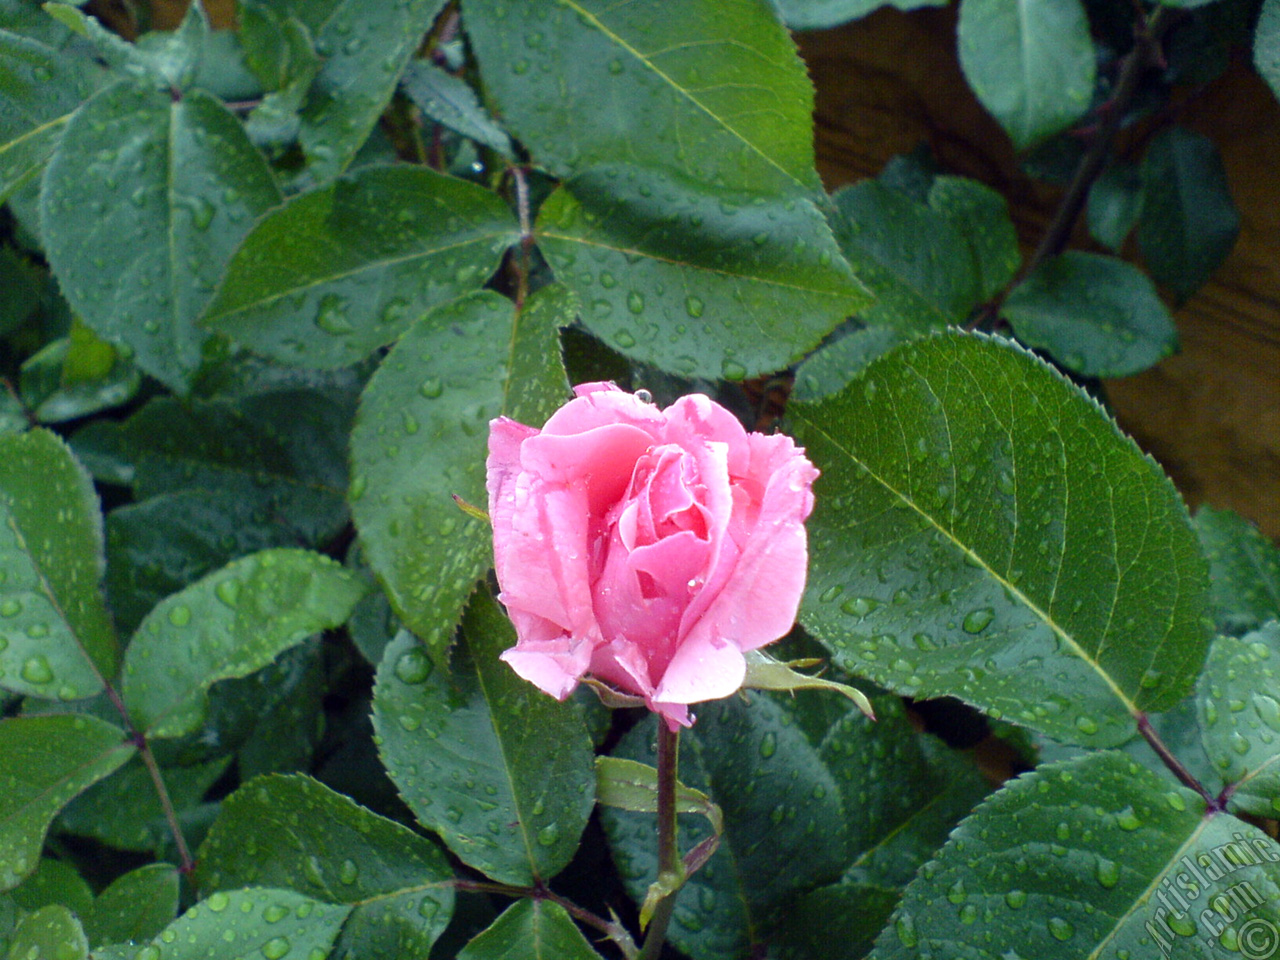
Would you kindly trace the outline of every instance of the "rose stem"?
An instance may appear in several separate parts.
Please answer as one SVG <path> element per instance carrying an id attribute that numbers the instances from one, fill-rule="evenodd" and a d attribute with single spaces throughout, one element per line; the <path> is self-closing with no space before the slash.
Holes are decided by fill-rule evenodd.
<path id="1" fill-rule="evenodd" d="M 657 815 L 659 855 L 659 882 L 665 882 L 670 891 L 656 903 L 645 939 L 637 960 L 655 960 L 659 957 L 683 877 L 684 870 L 678 847 L 675 797 L 678 774 L 679 731 L 669 729 L 665 721 L 659 717 L 658 728 L 657 772 L 658 776 Z"/>

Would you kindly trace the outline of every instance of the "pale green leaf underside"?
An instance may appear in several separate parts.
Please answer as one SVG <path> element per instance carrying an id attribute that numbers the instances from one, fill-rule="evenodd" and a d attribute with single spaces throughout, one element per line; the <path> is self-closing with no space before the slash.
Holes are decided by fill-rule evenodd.
<path id="1" fill-rule="evenodd" d="M 1193 523 L 1209 562 L 1211 581 L 1211 599 L 1219 631 L 1235 633 L 1259 627 L 1267 620 L 1280 618 L 1280 550 L 1245 519 L 1229 510 L 1219 510 L 1206 505 L 1197 510 Z"/>
<path id="2" fill-rule="evenodd" d="M 1212 908 L 1221 895 L 1235 918 L 1243 921 L 1231 900 L 1231 890 L 1250 897 L 1251 917 L 1280 920 L 1280 891 L 1273 863 L 1280 858 L 1280 848 L 1261 831 L 1225 814 L 1204 818 L 1203 802 L 1188 789 L 1174 788 L 1121 754 L 1105 751 L 1041 768 L 1012 782 L 975 810 L 905 892 L 901 905 L 878 939 L 872 960 L 936 957 L 1118 960 L 1159 955 L 1184 960 L 1228 955 L 1242 923 L 1231 928 Z M 1232 847 L 1247 847 L 1251 860 L 1232 863 Z M 1247 883 L 1261 903 L 1235 885 Z"/>
<path id="3" fill-rule="evenodd" d="M 797 435 L 821 471 L 810 529 L 811 572 L 800 619 L 845 669 L 912 696 L 956 695 L 986 710 L 1069 742 L 1108 746 L 1129 739 L 1137 711 L 1166 709 L 1184 696 L 1206 653 L 1206 572 L 1181 502 L 1168 481 L 1090 400 L 1031 356 L 997 340 L 952 333 L 914 342 L 879 359 L 841 393 L 812 404 L 792 405 Z"/>

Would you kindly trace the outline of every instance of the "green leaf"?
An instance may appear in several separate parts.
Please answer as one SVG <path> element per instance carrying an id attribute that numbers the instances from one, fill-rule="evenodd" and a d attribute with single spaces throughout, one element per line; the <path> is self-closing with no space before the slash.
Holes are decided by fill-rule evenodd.
<path id="1" fill-rule="evenodd" d="M 595 759 L 597 802 L 601 805 L 642 813 L 656 813 L 658 808 L 658 774 L 654 767 L 621 757 L 600 756 Z M 682 814 L 695 813 L 705 815 L 718 835 L 723 832 L 722 814 L 718 807 L 702 792 L 677 782 L 675 797 L 676 812 Z"/>
<path id="2" fill-rule="evenodd" d="M 345 467 L 341 448 L 350 429 L 350 404 L 336 392 L 282 391 L 239 402 L 182 402 L 166 396 L 154 399 L 122 425 L 99 421 L 77 434 L 74 449 L 83 452 L 100 481 L 128 483 L 139 500 L 182 490 L 218 490 L 239 497 L 260 524 L 275 524 L 305 543 L 320 544 L 339 532 L 347 520 Z"/>
<path id="3" fill-rule="evenodd" d="M 812 144 L 813 89 L 793 44 L 769 4 L 755 0 L 687 0 L 676 7 L 653 0 L 619 5 L 602 0 L 528 0 L 514 5 L 501 0 L 469 0 L 462 5 L 465 28 L 480 66 L 485 89 L 504 121 L 543 166 L 563 178 L 598 164 L 627 163 L 669 172 L 684 181 L 761 194 L 819 194 Z"/>
<path id="4" fill-rule="evenodd" d="M 992 338 L 950 333 L 916 341 L 880 358 L 839 395 L 790 407 L 798 437 L 822 475 L 815 485 L 816 507 L 809 521 L 811 568 L 800 619 L 847 671 L 911 696 L 955 695 L 988 711 L 1070 743 L 1113 745 L 1131 737 L 1137 712 L 1165 709 L 1183 699 L 1206 654 L 1207 575 L 1182 503 L 1168 481 L 1088 398 L 1032 356 Z"/>
<path id="5" fill-rule="evenodd" d="M 70 863 L 45 857 L 40 860 L 36 869 L 21 883 L 9 892 L 14 902 L 23 910 L 31 912 L 51 904 L 61 904 L 83 917 L 93 905 L 94 893 L 88 883 Z"/>
<path id="6" fill-rule="evenodd" d="M 508 907 L 498 919 L 463 948 L 458 954 L 458 960 L 599 960 L 599 956 L 562 906 L 549 900 L 522 899 Z"/>
<path id="7" fill-rule="evenodd" d="M 855 884 L 841 884 L 821 888 L 799 897 L 789 906 L 771 945 L 779 960 L 864 960 L 898 901 L 899 891 Z"/>
<path id="8" fill-rule="evenodd" d="M 1198 684 L 1198 706 L 1204 746 L 1219 774 L 1228 785 L 1231 810 L 1274 820 L 1280 812 L 1280 702 L 1276 696 L 1280 683 L 1280 624 L 1273 620 L 1260 629 L 1241 638 L 1221 636 L 1215 640 Z"/>
<path id="9" fill-rule="evenodd" d="M 995 117 L 1021 151 L 1065 129 L 1086 113 L 1092 96 L 1095 78 L 1095 54 L 1082 0 L 961 0 L 957 47 L 964 76 L 983 106 Z"/>
<path id="10" fill-rule="evenodd" d="M 957 828 L 946 846 L 907 889 L 897 912 L 877 941 L 874 960 L 935 956 L 1032 957 L 1048 960 L 1130 956 L 1219 957 L 1234 949 L 1242 923 L 1230 933 L 1214 907 L 1240 917 L 1231 901 L 1257 908 L 1249 915 L 1271 923 L 1280 917 L 1280 888 L 1270 862 L 1257 867 L 1263 851 L 1280 861 L 1280 848 L 1262 832 L 1228 815 L 1204 815 L 1204 802 L 1186 788 L 1171 789 L 1156 776 L 1120 754 L 1102 751 L 1062 764 L 1047 765 L 1006 785 Z M 1231 863 L 1236 848 L 1250 858 Z"/>
<path id="11" fill-rule="evenodd" d="M 315 184 L 340 175 L 365 142 L 395 90 L 397 80 L 446 0 L 419 0 L 390 4 L 374 0 L 342 0 L 321 4 L 309 0 L 296 11 L 310 29 L 323 62 L 303 112 L 299 140 L 309 162 L 305 180 Z"/>
<path id="12" fill-rule="evenodd" d="M 973 274 L 977 279 L 977 298 L 984 301 L 999 295 L 1013 279 L 1021 263 L 1017 234 L 1010 218 L 1008 203 L 1002 194 L 975 180 L 954 176 L 938 176 L 933 179 L 928 196 L 928 206 L 947 219 L 963 237 L 971 256 Z"/>
<path id="13" fill-rule="evenodd" d="M 227 892 L 217 891 L 188 910 L 135 955 L 143 960 L 151 960 L 158 956 L 170 960 L 260 960 L 300 960 L 313 957 L 328 957 L 338 933 L 352 908 L 348 906 L 324 903 L 287 890 L 264 888 L 251 888 Z"/>
<path id="14" fill-rule="evenodd" d="M 1142 165 L 1143 205 L 1138 225 L 1138 240 L 1145 262 L 1154 277 L 1184 299 L 1202 286 L 1232 250 L 1240 228 L 1240 216 L 1232 200 L 1221 158 L 1211 139 L 1181 127 L 1170 127 L 1152 138 Z"/>
<path id="15" fill-rule="evenodd" d="M 156 603 L 239 556 L 296 543 L 296 536 L 289 528 L 260 516 L 261 504 L 245 500 L 236 490 L 218 487 L 211 490 L 195 489 L 160 494 L 140 503 L 118 507 L 107 515 L 106 524 L 108 593 L 116 620 L 122 631 L 132 632 Z"/>
<path id="16" fill-rule="evenodd" d="M 1194 693 L 1167 711 L 1148 715 L 1148 721 L 1153 732 L 1190 774 L 1212 794 L 1219 793 L 1224 785 L 1220 773 L 1214 768 L 1203 746 L 1203 733 L 1199 719 L 1197 698 Z M 1151 747 L 1150 743 L 1140 733 L 1120 747 L 1125 754 L 1173 784 L 1181 783 L 1177 776 Z M 1068 759 L 1066 754 L 1052 759 Z"/>
<path id="17" fill-rule="evenodd" d="M 92 88 L 89 71 L 84 60 L 37 39 L 0 31 L 0 203 L 38 174 L 59 142 L 67 119 L 90 93 Z"/>
<path id="18" fill-rule="evenodd" d="M 304 641 L 310 634 L 342 625 L 366 588 L 358 579 L 329 558 L 303 550 L 268 550 L 238 560 L 161 602 L 143 621 L 126 652 L 123 697 L 135 725 L 153 738 L 178 737 L 198 727 L 205 715 L 207 689 L 218 680 L 245 676 L 267 665 L 283 651 Z"/>
<path id="19" fill-rule="evenodd" d="M 61 439 L 46 430 L 0 436 L 0 582 L 0 686 L 31 696 L 72 700 L 92 696 L 115 671 L 118 645 L 98 586 L 102 571 L 102 531 L 97 497 L 90 480 Z"/>
<path id="20" fill-rule="evenodd" d="M 486 524 L 464 514 L 451 498 L 456 494 L 472 504 L 487 504 L 484 469 L 489 421 L 502 414 L 538 427 L 568 396 L 556 333 L 572 319 L 573 299 L 558 284 L 538 292 L 521 311 L 500 295 L 487 290 L 438 307 L 413 326 L 390 353 L 367 386 L 351 439 L 353 474 L 351 489 L 352 511 L 366 557 L 401 620 L 436 650 L 447 644 L 475 582 L 492 563 L 491 532 Z"/>
<path id="21" fill-rule="evenodd" d="M 176 917 L 179 905 L 179 874 L 175 867 L 166 863 L 153 863 L 136 869 L 117 878 L 101 893 L 83 919 L 88 940 L 92 946 L 150 940 Z"/>
<path id="22" fill-rule="evenodd" d="M 233 252 L 257 217 L 279 202 L 279 192 L 263 157 L 251 146 L 239 121 L 211 96 L 195 90 L 175 100 L 169 93 L 134 81 L 122 81 L 97 94 L 72 117 L 45 174 L 41 195 L 41 219 L 50 262 L 72 307 L 99 336 L 131 347 L 137 365 L 175 390 L 185 391 L 198 364 L 207 335 L 195 326 Z"/>
<path id="23" fill-rule="evenodd" d="M 496 603 L 483 592 L 477 594 L 462 628 L 466 643 L 456 648 L 449 670 L 436 668 L 419 642 L 405 631 L 389 645 L 377 676 L 373 715 L 383 761 L 400 794 L 422 824 L 439 834 L 452 851 L 469 865 L 504 883 L 525 884 L 553 877 L 571 860 L 594 803 L 595 777 L 590 739 L 580 715 L 570 704 L 559 704 L 514 673 L 497 655 L 515 642 L 514 631 Z"/>
<path id="24" fill-rule="evenodd" d="M 855 687 L 819 676 L 800 673 L 792 668 L 801 665 L 812 666 L 817 664 L 809 661 L 785 662 L 779 661 L 759 649 L 745 652 L 746 674 L 741 688 L 791 692 L 808 689 L 825 691 L 843 696 L 852 702 L 868 717 L 875 719 L 873 708 L 865 695 Z"/>
<path id="25" fill-rule="evenodd" d="M 542 206 L 534 233 L 558 278 L 575 291 L 583 304 L 582 320 L 591 331 L 632 358 L 681 374 L 736 380 L 781 369 L 811 349 L 842 320 L 869 300 L 843 260 L 821 215 L 808 200 L 766 198 L 689 183 L 637 167 L 594 168 L 563 185 Z"/>
<path id="26" fill-rule="evenodd" d="M 773 0 L 788 28 L 795 30 L 826 29 L 863 17 L 881 7 L 889 6 L 902 10 L 908 10 L 945 5 L 949 0 Z"/>
<path id="27" fill-rule="evenodd" d="M 858 276 L 876 297 L 876 303 L 860 315 L 869 325 L 888 325 L 910 332 L 922 332 L 964 322 L 981 297 L 981 279 L 975 268 L 975 258 L 956 256 L 969 246 L 964 234 L 948 216 L 870 178 L 841 189 L 833 195 L 832 228 L 840 248 Z"/>
<path id="28" fill-rule="evenodd" d="M 133 755 L 137 749 L 125 740 L 124 731 L 91 717 L 66 714 L 0 719 L 0 781 L 5 787 L 0 793 L 0 891 L 10 889 L 37 866 L 40 850 L 49 824 L 60 809 L 81 791 L 112 773 Z"/>
<path id="29" fill-rule="evenodd" d="M 509 159 L 514 159 L 513 148 L 509 137 L 484 108 L 471 86 L 428 60 L 416 60 L 411 63 L 401 80 L 401 87 L 405 95 L 429 118 Z"/>
<path id="30" fill-rule="evenodd" d="M 2 247 L 0 251 L 0 334 L 8 334 L 23 325 L 41 305 L 47 286 L 45 275 L 33 267 L 29 260 L 10 247 Z"/>
<path id="31" fill-rule="evenodd" d="M 103 344 L 111 353 L 112 360 L 102 376 L 71 382 L 68 372 L 78 361 L 76 339 L 72 337 L 54 340 L 24 362 L 20 382 L 23 399 L 40 423 L 59 423 L 125 404 L 136 394 L 141 384 L 141 374 L 131 363 L 117 356 L 113 347 Z"/>
<path id="32" fill-rule="evenodd" d="M 168 841 L 170 828 L 151 776 L 142 759 L 135 759 L 111 776 L 92 786 L 69 803 L 58 819 L 57 832 L 91 838 L 119 850 L 153 854 Z M 226 773 L 232 758 L 228 756 L 211 762 L 185 766 L 162 766 L 161 771 L 174 809 L 181 816 L 199 804 L 215 782 Z"/>
<path id="33" fill-rule="evenodd" d="M 1129 163 L 1115 162 L 1095 181 L 1089 191 L 1086 216 L 1089 233 L 1098 242 L 1117 254 L 1139 218 L 1143 204 L 1142 184 L 1138 169 Z"/>
<path id="34" fill-rule="evenodd" d="M 1008 294 L 1000 313 L 1009 320 L 1018 338 L 1031 347 L 1046 350 L 1066 367 L 1086 377 L 1122 377 L 1137 374 L 1177 351 L 1177 328 L 1146 274 L 1122 260 L 1081 251 L 1069 251 L 1043 262 Z"/>
<path id="35" fill-rule="evenodd" d="M 1256 628 L 1268 620 L 1280 618 L 1280 550 L 1248 521 L 1229 510 L 1219 510 L 1206 505 L 1197 510 L 1193 523 L 1208 561 L 1211 581 L 1210 599 L 1219 632 L 1237 633 Z"/>
<path id="36" fill-rule="evenodd" d="M 813 400 L 838 392 L 855 377 L 874 359 L 912 338 L 911 333 L 895 326 L 879 325 L 862 328 L 837 337 L 811 354 L 797 367 L 791 399 L 799 401 Z"/>
<path id="37" fill-rule="evenodd" d="M 19 958 L 32 958 L 36 960 L 87 960 L 89 944 L 79 921 L 67 907 L 60 905 L 48 905 L 24 917 L 17 925 L 11 940 L 9 956 L 15 960 Z"/>
<path id="38" fill-rule="evenodd" d="M 376 815 L 306 776 L 269 776 L 251 780 L 223 802 L 221 812 L 199 852 L 199 884 L 203 890 L 226 890 L 252 883 L 290 889 L 322 902 L 353 906 L 335 948 L 335 957 L 425 957 L 449 921 L 453 906 L 453 873 L 438 847 L 405 827 Z"/>
<path id="39" fill-rule="evenodd" d="M 699 705 L 695 725 L 681 736 L 680 778 L 688 786 L 706 794 L 724 810 L 724 835 L 716 852 L 679 893 L 669 934 L 670 942 L 697 960 L 742 958 L 768 939 L 793 895 L 839 878 L 857 849 L 857 836 L 887 813 L 866 796 L 868 757 L 856 739 L 858 729 L 869 722 L 847 700 L 823 691 L 787 697 L 754 691 L 746 702 L 736 697 Z M 600 812 L 617 868 L 629 894 L 640 904 L 657 875 L 657 850 L 653 816 L 603 808 Z M 653 721 L 646 720 L 625 734 L 614 755 L 652 765 L 655 758 Z M 680 819 L 680 846 L 685 852 L 708 838 L 711 830 L 702 816 Z M 901 785 L 888 765 L 877 782 L 892 796 Z"/>
<path id="40" fill-rule="evenodd" d="M 1254 35 L 1253 59 L 1257 71 L 1269 85 L 1276 96 L 1280 99 L 1280 0 L 1263 0 Z"/>
<path id="41" fill-rule="evenodd" d="M 256 225 L 232 260 L 225 283 L 203 322 L 263 355 L 291 364 L 322 368 L 352 364 L 395 339 L 427 310 L 483 286 L 497 266 L 504 250 L 520 236 L 509 207 L 497 196 L 479 186 L 419 167 L 368 167 L 292 200 Z"/>

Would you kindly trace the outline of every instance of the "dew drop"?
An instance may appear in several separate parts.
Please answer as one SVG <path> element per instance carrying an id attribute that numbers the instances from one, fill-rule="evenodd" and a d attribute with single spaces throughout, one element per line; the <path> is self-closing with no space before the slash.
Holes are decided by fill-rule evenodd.
<path id="1" fill-rule="evenodd" d="M 962 622 L 962 627 L 965 632 L 974 635 L 979 634 L 989 626 L 993 620 L 995 615 L 994 610 L 989 607 L 982 607 L 968 613 Z"/>
<path id="2" fill-rule="evenodd" d="M 776 753 L 777 743 L 776 735 L 772 730 L 764 734 L 760 741 L 759 750 L 761 757 L 768 759 Z"/>
<path id="3" fill-rule="evenodd" d="M 537 840 L 540 845 L 548 847 L 552 846 L 559 840 L 560 832 L 558 824 L 553 822 L 541 828 L 537 835 Z"/>
<path id="4" fill-rule="evenodd" d="M 913 917 L 910 913 L 904 912 L 899 915 L 895 923 L 895 931 L 900 942 L 907 948 L 915 948 L 918 943 L 918 936 Z"/>
<path id="5" fill-rule="evenodd" d="M 396 676 L 401 682 L 412 685 L 424 682 L 432 673 L 433 665 L 426 653 L 420 649 L 414 648 L 401 655 L 397 661 L 394 670 Z"/>
<path id="6" fill-rule="evenodd" d="M 14 598 L 10 598 L 0 602 L 0 617 L 11 618 L 21 613 L 23 608 L 20 601 Z"/>
<path id="7" fill-rule="evenodd" d="M 1064 942 L 1071 939 L 1075 932 L 1074 926 L 1068 921 L 1057 916 L 1049 918 L 1047 924 L 1048 930 L 1051 936 L 1056 940 Z"/>
<path id="8" fill-rule="evenodd" d="M 1018 889 L 1014 889 L 1007 892 L 1004 897 L 1005 902 L 1008 907 L 1012 909 L 1020 909 L 1027 903 L 1027 894 L 1023 891 Z"/>
<path id="9" fill-rule="evenodd" d="M 230 577 L 216 584 L 214 592 L 219 601 L 229 607 L 234 609 L 237 605 L 240 588 L 240 582 L 235 577 Z"/>
<path id="10" fill-rule="evenodd" d="M 192 614 L 190 608 L 184 605 L 179 604 L 171 607 L 168 613 L 168 618 L 171 624 L 178 627 L 186 626 L 190 622 Z"/>
<path id="11" fill-rule="evenodd" d="M 1120 878 L 1120 868 L 1116 863 L 1105 858 L 1099 856 L 1095 875 L 1100 885 L 1107 889 L 1115 888 Z"/>
<path id="12" fill-rule="evenodd" d="M 441 379 L 436 376 L 426 378 L 419 388 L 419 393 L 425 398 L 432 399 L 439 398 L 443 392 L 443 385 Z"/>
<path id="13" fill-rule="evenodd" d="M 54 674 L 46 658 L 42 654 L 26 659 L 20 671 L 21 678 L 29 683 L 36 684 L 46 684 L 54 681 Z"/>
<path id="14" fill-rule="evenodd" d="M 634 314 L 638 314 L 642 313 L 645 307 L 645 300 L 642 294 L 634 290 L 628 294 L 627 301 L 628 310 Z"/>
<path id="15" fill-rule="evenodd" d="M 266 960 L 280 960 L 288 954 L 291 948 L 289 940 L 283 937 L 276 937 L 268 941 L 261 946 L 261 951 Z"/>

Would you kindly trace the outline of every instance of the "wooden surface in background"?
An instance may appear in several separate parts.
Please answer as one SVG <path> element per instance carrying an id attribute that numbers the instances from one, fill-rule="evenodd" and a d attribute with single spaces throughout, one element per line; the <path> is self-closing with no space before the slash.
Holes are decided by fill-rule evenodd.
<path id="1" fill-rule="evenodd" d="M 1106 383 L 1121 425 L 1166 468 L 1193 506 L 1203 502 L 1234 509 L 1258 524 L 1272 537 L 1280 537 L 1280 184 L 1280 105 L 1246 62 L 1239 62 L 1222 78 L 1181 105 L 1179 121 L 1213 138 L 1222 152 L 1232 193 L 1244 221 L 1235 250 L 1213 279 L 1175 313 L 1182 351 L 1143 375 Z M 796 35 L 817 89 L 817 149 L 819 170 L 829 188 L 877 174 L 890 157 L 928 143 L 944 169 L 981 179 L 1007 196 L 1026 253 L 1031 251 L 1052 214 L 1060 192 L 1021 175 L 1010 142 L 967 90 L 955 54 L 955 19 L 953 10 L 924 10 L 906 14 L 887 9 L 836 30 Z M 1072 245 L 1088 245 L 1082 224 Z"/>
<path id="2" fill-rule="evenodd" d="M 1233 255 L 1205 288 L 1175 312 L 1183 347 L 1180 353 L 1144 374 L 1106 384 L 1122 426 L 1162 463 L 1193 505 L 1206 502 L 1236 510 L 1280 538 L 1280 179 L 1280 105 L 1246 62 L 1241 62 L 1206 90 L 1186 102 L 1178 119 L 1213 138 L 1222 152 L 1231 190 L 1244 221 Z M 1026 253 L 1034 246 L 1054 209 L 1059 191 L 1021 175 L 1009 141 L 968 90 L 956 61 L 954 9 L 930 9 L 905 14 L 888 8 L 840 29 L 796 35 L 817 89 L 816 142 L 819 170 L 829 188 L 877 174 L 890 158 L 927 142 L 944 169 L 981 179 L 1007 197 Z M 187 0 L 159 0 L 155 5 L 156 28 L 172 28 L 181 18 Z M 204 0 L 216 26 L 231 26 L 234 0 Z M 1074 242 L 1088 244 L 1082 227 Z"/>

